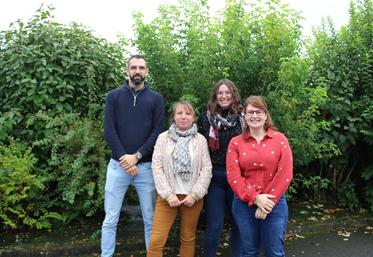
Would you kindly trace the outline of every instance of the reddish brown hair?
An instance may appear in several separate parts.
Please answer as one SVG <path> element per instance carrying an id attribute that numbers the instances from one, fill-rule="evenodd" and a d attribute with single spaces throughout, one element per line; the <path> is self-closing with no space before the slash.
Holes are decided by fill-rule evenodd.
<path id="1" fill-rule="evenodd" d="M 249 104 L 264 111 L 267 115 L 267 119 L 264 125 L 264 129 L 267 131 L 269 127 L 270 128 L 274 130 L 278 130 L 275 126 L 275 125 L 271 117 L 271 115 L 269 111 L 268 112 L 268 107 L 264 97 L 260 96 L 252 95 L 245 100 L 244 105 L 244 111 L 246 114 L 246 109 Z M 249 129 L 245 122 L 245 130 L 247 130 Z"/>

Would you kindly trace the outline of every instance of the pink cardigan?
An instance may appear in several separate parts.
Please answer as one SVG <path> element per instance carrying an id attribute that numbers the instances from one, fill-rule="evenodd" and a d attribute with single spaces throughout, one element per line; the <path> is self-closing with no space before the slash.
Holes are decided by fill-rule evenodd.
<path id="1" fill-rule="evenodd" d="M 159 135 L 155 145 L 152 160 L 152 170 L 156 188 L 159 195 L 164 199 L 168 199 L 172 195 L 176 193 L 174 191 L 175 187 L 175 177 L 173 169 L 173 160 L 172 155 L 175 145 L 175 141 L 170 138 L 168 130 Z M 196 200 L 202 199 L 207 192 L 212 175 L 212 166 L 209 153 L 206 138 L 198 133 L 191 139 L 189 146 L 191 157 L 191 164 L 192 168 L 190 181 L 188 181 L 192 186 L 191 193 Z"/>

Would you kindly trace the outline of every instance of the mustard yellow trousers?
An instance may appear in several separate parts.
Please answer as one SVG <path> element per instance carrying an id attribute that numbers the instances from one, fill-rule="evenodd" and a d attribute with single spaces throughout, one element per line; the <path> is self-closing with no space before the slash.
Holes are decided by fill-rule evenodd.
<path id="1" fill-rule="evenodd" d="M 167 240 L 171 228 L 174 223 L 178 213 L 180 216 L 180 249 L 179 251 L 180 257 L 194 257 L 195 251 L 196 232 L 198 221 L 203 205 L 203 199 L 198 201 L 191 207 L 183 205 L 176 207 L 170 207 L 167 201 L 158 196 L 156 202 L 155 211 L 154 213 L 152 229 L 149 246 L 147 253 L 147 257 L 159 257 L 163 256 L 163 250 Z"/>

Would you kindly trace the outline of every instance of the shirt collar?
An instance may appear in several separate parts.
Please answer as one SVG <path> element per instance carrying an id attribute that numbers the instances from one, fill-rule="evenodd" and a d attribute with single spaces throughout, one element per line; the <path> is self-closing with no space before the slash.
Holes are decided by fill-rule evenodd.
<path id="1" fill-rule="evenodd" d="M 268 128 L 264 137 L 265 139 L 266 137 L 273 138 L 275 135 L 275 131 L 273 129 L 269 128 Z M 249 140 L 251 138 L 255 139 L 253 138 L 255 137 L 252 137 L 250 132 L 249 130 L 245 130 L 243 133 L 244 139 Z"/>

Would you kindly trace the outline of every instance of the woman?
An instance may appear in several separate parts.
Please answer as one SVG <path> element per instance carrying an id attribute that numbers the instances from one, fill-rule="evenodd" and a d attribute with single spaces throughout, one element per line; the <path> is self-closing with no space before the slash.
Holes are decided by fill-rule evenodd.
<path id="1" fill-rule="evenodd" d="M 293 167 L 292 152 L 286 137 L 275 128 L 266 104 L 262 96 L 250 96 L 244 103 L 246 128 L 242 134 L 233 138 L 230 142 L 227 155 L 227 175 L 228 181 L 236 196 L 233 201 L 232 210 L 234 218 L 239 228 L 241 239 L 243 257 L 259 257 L 260 244 L 262 243 L 266 257 L 275 257 L 285 256 L 284 247 L 284 239 L 288 216 L 288 208 L 284 195 L 289 186 L 293 176 Z"/>
<path id="2" fill-rule="evenodd" d="M 155 147 L 152 160 L 152 167 L 154 179 L 158 195 L 156 203 L 149 249 L 148 248 L 147 257 L 157 257 L 163 255 L 163 249 L 167 240 L 170 229 L 173 224 L 178 212 L 180 215 L 180 257 L 194 257 L 196 232 L 198 221 L 203 205 L 203 197 L 207 193 L 207 189 L 211 179 L 211 171 L 212 167 L 209 154 L 206 140 L 202 135 L 197 132 L 197 127 L 194 123 L 195 117 L 195 112 L 191 104 L 186 101 L 179 101 L 173 107 L 173 112 L 171 117 L 172 123 L 169 130 L 159 135 Z"/>
<path id="3" fill-rule="evenodd" d="M 205 200 L 205 209 L 206 227 L 204 235 L 204 257 L 215 257 L 224 225 L 224 220 L 225 212 L 227 212 L 231 228 L 230 244 L 232 257 L 240 257 L 240 240 L 238 228 L 232 218 L 231 211 L 231 206 L 234 194 L 227 182 L 226 175 L 226 155 L 228 144 L 232 137 L 238 135 L 242 132 L 243 118 L 241 114 L 242 109 L 241 105 L 239 92 L 233 82 L 227 79 L 221 79 L 216 84 L 212 90 L 211 96 L 208 105 L 207 111 L 200 116 L 197 123 L 199 131 L 202 134 L 208 139 L 208 144 L 213 167 L 212 171 L 213 175 Z"/>

